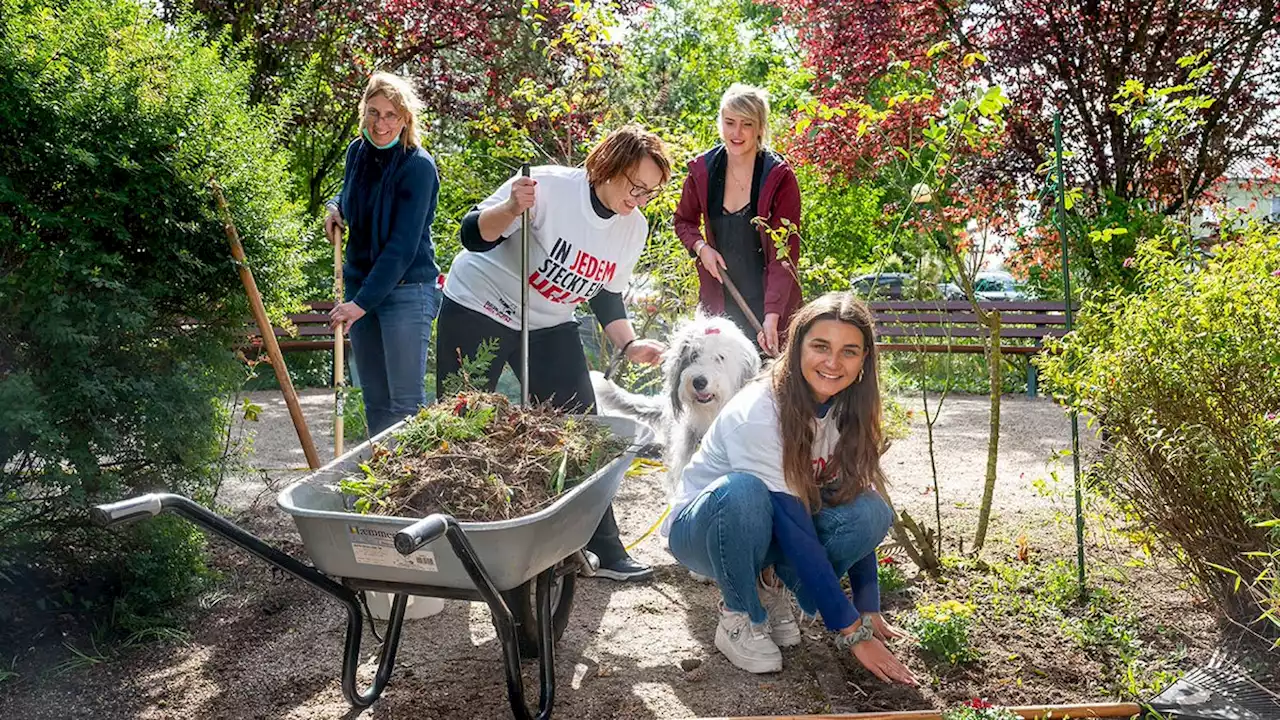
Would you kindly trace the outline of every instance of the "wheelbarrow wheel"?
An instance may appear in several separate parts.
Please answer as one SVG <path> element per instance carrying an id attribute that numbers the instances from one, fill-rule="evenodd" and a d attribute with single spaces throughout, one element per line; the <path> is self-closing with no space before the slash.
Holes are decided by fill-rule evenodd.
<path id="1" fill-rule="evenodd" d="M 520 654 L 524 659 L 534 659 L 539 657 L 538 635 L 538 622 L 536 606 L 536 577 L 514 589 L 501 593 L 511 611 L 515 621 Z M 551 587 L 551 608 L 553 636 L 554 642 L 559 640 L 567 626 L 574 597 L 577 575 L 571 572 L 558 575 Z"/>

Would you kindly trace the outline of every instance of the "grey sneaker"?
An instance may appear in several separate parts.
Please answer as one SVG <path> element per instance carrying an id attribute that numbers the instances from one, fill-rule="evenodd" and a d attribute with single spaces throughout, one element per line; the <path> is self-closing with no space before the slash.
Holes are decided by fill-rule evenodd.
<path id="1" fill-rule="evenodd" d="M 780 650 L 770 637 L 767 623 L 758 625 L 751 623 L 750 618 L 746 613 L 731 611 L 721 606 L 721 617 L 715 634 L 715 645 L 734 666 L 749 672 L 758 674 L 782 671 L 782 658 Z"/>
<path id="2" fill-rule="evenodd" d="M 791 647 L 801 643 L 801 633 L 792 608 L 788 591 L 784 586 L 768 587 L 758 583 L 758 592 L 760 600 L 768 614 L 770 629 L 770 637 L 778 647 Z"/>

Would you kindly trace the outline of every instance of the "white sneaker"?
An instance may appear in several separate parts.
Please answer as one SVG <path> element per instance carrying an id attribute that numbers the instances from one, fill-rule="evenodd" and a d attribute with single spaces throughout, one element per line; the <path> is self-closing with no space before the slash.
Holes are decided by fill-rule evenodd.
<path id="1" fill-rule="evenodd" d="M 770 637 L 778 647 L 791 647 L 797 645 L 801 642 L 801 633 L 792 608 L 788 591 L 783 585 L 775 588 L 758 584 L 758 591 L 759 597 L 768 614 L 768 620 L 770 627 Z"/>
<path id="2" fill-rule="evenodd" d="M 750 618 L 746 613 L 730 611 L 722 607 L 720 620 L 716 629 L 715 645 L 734 666 L 749 672 L 758 674 L 782 671 L 782 657 L 780 651 L 769 635 L 767 623 L 758 625 L 751 623 Z"/>

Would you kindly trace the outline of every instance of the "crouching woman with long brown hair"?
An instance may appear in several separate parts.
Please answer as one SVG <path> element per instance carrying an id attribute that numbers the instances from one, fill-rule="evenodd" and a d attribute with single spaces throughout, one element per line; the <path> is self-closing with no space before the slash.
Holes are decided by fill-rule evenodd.
<path id="1" fill-rule="evenodd" d="M 789 589 L 806 615 L 820 615 L 840 647 L 847 648 L 860 663 L 884 681 L 916 684 L 913 675 L 883 643 L 899 633 L 880 616 L 875 549 L 890 527 L 893 512 L 873 488 L 882 475 L 879 461 L 883 443 L 875 345 L 870 310 L 850 293 L 829 293 L 804 306 L 794 314 L 782 354 L 770 372 L 738 393 L 719 414 L 681 477 L 671 512 L 663 528 L 673 555 L 691 571 L 714 578 L 723 596 L 715 645 L 735 666 L 756 674 L 781 670 L 781 646 L 796 645 L 802 640 L 788 596 Z M 841 589 L 840 576 L 848 574 L 852 600 Z"/>

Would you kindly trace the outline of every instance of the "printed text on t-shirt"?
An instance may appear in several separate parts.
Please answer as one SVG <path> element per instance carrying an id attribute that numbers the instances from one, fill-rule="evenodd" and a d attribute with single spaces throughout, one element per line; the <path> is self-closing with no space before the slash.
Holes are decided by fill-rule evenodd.
<path id="1" fill-rule="evenodd" d="M 577 305 L 596 295 L 604 285 L 614 278 L 617 268 L 617 263 L 602 260 L 581 250 L 574 251 L 572 246 L 562 239 L 557 239 L 551 251 L 540 267 L 529 276 L 530 286 L 548 300 L 564 304 Z"/>

